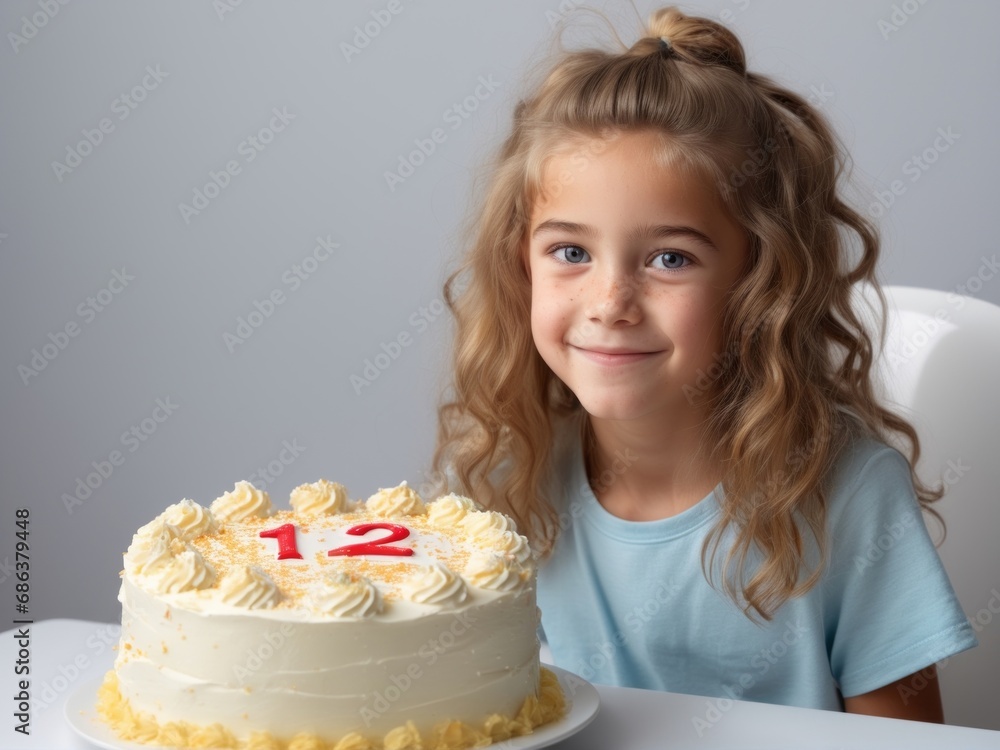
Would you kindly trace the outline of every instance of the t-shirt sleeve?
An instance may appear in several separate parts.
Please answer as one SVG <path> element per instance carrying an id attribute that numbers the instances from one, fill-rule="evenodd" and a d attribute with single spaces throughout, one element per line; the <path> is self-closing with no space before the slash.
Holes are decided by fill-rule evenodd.
<path id="1" fill-rule="evenodd" d="M 893 448 L 877 442 L 877 448 L 859 456 L 831 494 L 829 507 L 830 565 L 824 580 L 824 610 L 827 644 L 832 672 L 845 698 L 864 694 L 918 671 L 942 659 L 977 645 L 975 634 L 960 605 L 924 523 L 905 458 Z"/>

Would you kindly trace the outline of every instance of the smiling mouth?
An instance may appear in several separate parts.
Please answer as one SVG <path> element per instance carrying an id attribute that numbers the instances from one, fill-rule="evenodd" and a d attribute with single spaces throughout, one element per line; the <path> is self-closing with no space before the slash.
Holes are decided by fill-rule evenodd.
<path id="1" fill-rule="evenodd" d="M 573 347 L 584 356 L 594 362 L 607 365 L 626 364 L 643 361 L 661 353 L 660 351 L 636 351 L 622 350 L 618 351 L 606 350 L 589 349 L 578 347 Z"/>

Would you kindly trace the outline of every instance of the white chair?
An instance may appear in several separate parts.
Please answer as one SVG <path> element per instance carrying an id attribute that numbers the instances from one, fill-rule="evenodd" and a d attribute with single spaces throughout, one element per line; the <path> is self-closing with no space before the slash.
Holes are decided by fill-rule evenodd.
<path id="1" fill-rule="evenodd" d="M 1000 730 L 1000 499 L 1000 308 L 984 301 L 952 293 L 927 289 L 884 286 L 887 305 L 887 329 L 885 346 L 878 359 L 877 376 L 885 403 L 911 421 L 919 434 L 922 451 L 916 470 L 925 483 L 945 482 L 946 494 L 935 506 L 945 520 L 947 537 L 938 550 L 963 608 L 977 632 L 980 645 L 938 665 L 946 722 L 952 724 Z M 928 523 L 933 538 L 939 542 L 939 526 Z M 870 288 L 859 293 L 872 300 Z"/>

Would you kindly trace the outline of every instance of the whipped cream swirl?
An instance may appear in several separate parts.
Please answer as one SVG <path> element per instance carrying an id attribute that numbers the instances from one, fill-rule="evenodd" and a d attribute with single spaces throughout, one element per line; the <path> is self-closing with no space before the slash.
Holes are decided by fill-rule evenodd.
<path id="1" fill-rule="evenodd" d="M 144 574 L 151 574 L 170 563 L 173 558 L 171 543 L 178 538 L 179 533 L 176 527 L 158 518 L 146 524 L 138 529 L 124 557 L 125 570 L 129 575 Z"/>
<path id="2" fill-rule="evenodd" d="M 478 539 L 488 535 L 493 535 L 509 531 L 517 532 L 514 520 L 503 514 L 493 511 L 475 511 L 467 514 L 462 520 L 462 525 L 469 534 Z"/>
<path id="3" fill-rule="evenodd" d="M 464 602 L 468 596 L 468 589 L 463 579 L 445 566 L 437 562 L 417 569 L 404 583 L 402 587 L 404 594 L 413 602 L 449 606 L 456 606 Z"/>
<path id="4" fill-rule="evenodd" d="M 521 566 L 513 556 L 494 552 L 480 551 L 471 556 L 464 571 L 464 577 L 473 585 L 480 588 L 504 592 L 514 590 L 530 577 L 530 571 Z"/>
<path id="5" fill-rule="evenodd" d="M 404 725 L 394 728 L 387 733 L 383 741 L 384 750 L 419 750 L 424 747 L 419 731 L 412 721 L 407 721 Z"/>
<path id="6" fill-rule="evenodd" d="M 154 590 L 159 594 L 175 593 L 206 588 L 213 585 L 216 579 L 216 573 L 213 567 L 205 561 L 200 552 L 190 545 L 185 544 L 184 549 L 174 556 L 168 564 L 159 569 L 152 583 Z M 174 545 L 183 544 L 178 541 Z"/>
<path id="7" fill-rule="evenodd" d="M 514 531 L 495 532 L 491 531 L 480 537 L 483 543 L 493 549 L 514 557 L 519 564 L 526 564 L 532 559 L 532 553 L 527 538 Z"/>
<path id="8" fill-rule="evenodd" d="M 353 577 L 345 573 L 339 573 L 328 576 L 313 585 L 309 591 L 308 601 L 314 611 L 340 617 L 348 617 L 363 618 L 375 615 L 383 611 L 384 605 L 380 592 L 369 579 L 360 576 Z"/>
<path id="9" fill-rule="evenodd" d="M 242 565 L 230 569 L 222 579 L 219 585 L 219 590 L 222 601 L 234 606 L 255 609 L 271 608 L 279 601 L 280 597 L 276 584 L 258 565 Z"/>
<path id="10" fill-rule="evenodd" d="M 387 489 L 382 489 L 367 499 L 366 506 L 369 511 L 376 514 L 389 516 L 396 515 L 419 515 L 425 513 L 426 509 L 423 501 L 415 490 L 408 486 L 407 482 L 403 481 L 399 486 Z"/>
<path id="11" fill-rule="evenodd" d="M 429 504 L 427 508 L 428 520 L 431 525 L 438 528 L 445 528 L 455 526 L 465 518 L 468 513 L 476 510 L 475 504 L 470 498 L 453 494 L 441 497 Z"/>
<path id="12" fill-rule="evenodd" d="M 345 485 L 321 479 L 314 483 L 300 485 L 293 490 L 290 496 L 290 504 L 296 514 L 306 516 L 334 515 L 346 511 L 348 502 L 347 491 Z"/>
<path id="13" fill-rule="evenodd" d="M 210 509 L 214 517 L 225 522 L 234 522 L 253 517 L 266 518 L 272 514 L 273 508 L 268 493 L 258 489 L 248 481 L 239 481 L 235 485 L 233 490 L 225 493 L 213 502 Z"/>
<path id="14" fill-rule="evenodd" d="M 182 499 L 181 501 L 167 507 L 158 518 L 172 525 L 177 528 L 179 538 L 187 541 L 207 533 L 214 533 L 219 525 L 210 510 L 189 499 Z"/>

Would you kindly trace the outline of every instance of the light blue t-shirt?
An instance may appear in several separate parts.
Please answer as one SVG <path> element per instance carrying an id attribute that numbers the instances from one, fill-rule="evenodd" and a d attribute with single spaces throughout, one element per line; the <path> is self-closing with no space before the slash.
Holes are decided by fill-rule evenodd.
<path id="1" fill-rule="evenodd" d="M 905 458 L 893 448 L 871 439 L 860 440 L 844 451 L 832 474 L 828 499 L 830 563 L 819 583 L 806 594 L 783 604 L 769 623 L 755 624 L 720 590 L 710 587 L 701 568 L 701 545 L 718 516 L 722 484 L 697 504 L 674 517 L 646 522 L 627 521 L 610 514 L 597 501 L 587 480 L 578 437 L 561 460 L 561 531 L 551 556 L 539 569 L 538 598 L 544 632 L 556 665 L 597 683 L 843 711 L 842 697 L 864 694 L 977 644 L 976 637 L 958 602 L 921 517 Z"/>

